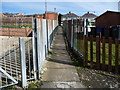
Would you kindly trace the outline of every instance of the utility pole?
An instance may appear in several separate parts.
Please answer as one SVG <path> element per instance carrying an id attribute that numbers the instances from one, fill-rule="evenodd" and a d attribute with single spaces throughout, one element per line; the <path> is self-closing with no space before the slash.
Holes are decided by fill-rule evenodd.
<path id="1" fill-rule="evenodd" d="M 54 8 L 54 18 L 56 21 L 56 8 Z"/>
<path id="2" fill-rule="evenodd" d="M 45 16 L 47 20 L 47 0 L 45 0 Z"/>
<path id="3" fill-rule="evenodd" d="M 54 12 L 56 12 L 56 8 L 54 8 Z"/>

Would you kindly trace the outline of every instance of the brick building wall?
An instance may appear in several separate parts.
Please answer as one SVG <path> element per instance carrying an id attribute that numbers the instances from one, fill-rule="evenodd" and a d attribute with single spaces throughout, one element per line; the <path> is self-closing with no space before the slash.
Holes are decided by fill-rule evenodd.
<path id="1" fill-rule="evenodd" d="M 4 16 L 0 19 L 2 19 L 2 23 L 3 27 L 5 25 L 19 25 L 17 24 L 22 25 L 26 24 L 27 25 L 32 24 L 32 18 L 30 17 L 4 17 Z"/>
<path id="2" fill-rule="evenodd" d="M 10 28 L 6 27 L 2 27 L 4 28 L 0 28 L 0 36 L 7 36 L 14 37 L 12 36 L 17 37 L 26 37 L 32 35 L 32 33 L 31 35 L 32 31 L 31 27 L 27 28 L 23 28 L 13 27 L 14 28 L 8 27 Z M 17 26 L 28 25 L 32 25 L 32 17 L 2 17 L 2 26 L 6 25 L 10 25 L 13 26 L 13 25 Z M 32 15 L 35 17 L 42 19 L 57 20 L 58 20 L 58 14 L 53 12 L 47 12 L 47 13 L 40 15 Z"/>
<path id="3" fill-rule="evenodd" d="M 32 32 L 32 29 L 28 28 L 21 28 L 23 29 L 19 28 L 0 28 L 0 36 L 4 36 L 17 37 L 25 37 L 29 36 Z"/>
<path id="4" fill-rule="evenodd" d="M 46 12 L 45 14 L 39 15 L 35 15 L 33 16 L 41 19 L 43 19 L 56 20 L 58 20 L 58 14 L 54 12 Z"/>
<path id="5" fill-rule="evenodd" d="M 43 18 L 46 19 L 54 20 L 58 20 L 58 14 L 54 12 L 47 12 L 45 13 Z"/>
<path id="6" fill-rule="evenodd" d="M 114 12 L 108 11 L 106 12 L 98 17 L 97 17 L 95 22 L 96 26 L 109 26 L 120 25 L 120 12 Z"/>
<path id="7" fill-rule="evenodd" d="M 43 19 L 44 15 L 35 15 L 36 19 L 37 18 Z"/>

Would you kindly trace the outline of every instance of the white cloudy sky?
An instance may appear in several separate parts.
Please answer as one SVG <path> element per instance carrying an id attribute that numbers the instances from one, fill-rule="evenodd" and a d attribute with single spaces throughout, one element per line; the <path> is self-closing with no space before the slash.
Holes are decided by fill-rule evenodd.
<path id="1" fill-rule="evenodd" d="M 118 2 L 120 0 L 48 0 L 45 1 L 51 2 Z M 1 0 L 3 2 L 43 2 L 46 0 Z"/>
<path id="2" fill-rule="evenodd" d="M 85 0 L 87 1 L 84 0 L 84 3 L 83 0 L 71 0 L 71 2 L 67 0 L 61 1 L 63 0 L 55 0 L 53 1 L 47 0 L 47 10 L 50 11 L 54 11 L 54 8 L 56 8 L 56 10 L 59 14 L 60 13 L 64 14 L 70 11 L 75 13 L 80 16 L 89 11 L 96 14 L 97 15 L 99 15 L 104 12 L 108 10 L 117 11 L 118 11 L 118 1 L 120 0 L 107 0 L 103 2 L 102 0 L 98 1 L 99 0 L 91 0 L 93 2 L 90 2 L 90 0 Z M 17 13 L 32 14 L 36 14 L 34 13 L 39 14 L 44 13 L 45 9 L 45 5 L 44 1 L 46 0 L 29 0 L 29 2 L 26 0 L 2 0 L 2 4 L 1 6 L 2 12 L 8 12 Z M 57 2 L 54 2 L 55 1 Z"/>

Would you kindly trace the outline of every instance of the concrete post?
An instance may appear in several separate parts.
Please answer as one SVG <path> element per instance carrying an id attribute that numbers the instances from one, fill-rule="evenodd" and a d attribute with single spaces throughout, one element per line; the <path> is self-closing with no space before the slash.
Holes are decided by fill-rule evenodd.
<path id="1" fill-rule="evenodd" d="M 21 75 L 22 87 L 26 87 L 27 86 L 27 82 L 26 71 L 26 65 L 25 52 L 25 43 L 23 38 L 21 38 L 23 37 L 19 38 L 20 48 L 20 54 L 21 68 Z"/>

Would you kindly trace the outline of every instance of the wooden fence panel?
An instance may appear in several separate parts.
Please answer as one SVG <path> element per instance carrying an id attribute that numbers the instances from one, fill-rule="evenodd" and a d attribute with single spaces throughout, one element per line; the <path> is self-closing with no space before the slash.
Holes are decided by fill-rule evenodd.
<path id="1" fill-rule="evenodd" d="M 87 66 L 88 64 L 88 41 L 86 36 L 84 36 L 84 66 Z"/>
<path id="2" fill-rule="evenodd" d="M 106 51 L 105 47 L 105 43 L 106 41 L 104 37 L 102 39 L 102 69 L 105 69 L 105 49 Z"/>
<path id="3" fill-rule="evenodd" d="M 96 66 L 99 70 L 100 66 L 100 38 L 98 37 L 96 37 L 96 61 L 97 65 L 96 63 L 97 66 Z"/>
<path id="4" fill-rule="evenodd" d="M 118 53 L 119 49 L 119 41 L 117 40 L 115 40 L 115 72 L 118 73 L 120 71 L 118 71 L 119 69 L 118 64 L 119 66 L 118 62 L 118 58 L 119 52 Z"/>
<path id="5" fill-rule="evenodd" d="M 117 40 L 113 41 L 111 37 L 108 38 L 110 39 L 105 39 L 104 37 L 102 38 L 99 37 L 93 38 L 93 36 L 88 37 L 84 36 L 84 66 L 89 66 L 88 57 L 88 51 L 89 51 L 90 57 L 90 66 L 91 68 L 95 68 L 103 70 L 108 70 L 109 72 L 113 71 L 113 67 L 114 67 L 115 67 L 115 72 L 118 73 L 119 73 L 119 61 L 118 63 L 119 59 L 118 61 L 119 57 L 119 40 Z M 113 60 L 112 55 L 113 49 L 112 49 L 114 46 L 111 45 L 114 44 L 115 41 L 115 65 L 116 66 L 113 66 L 112 62 L 113 61 L 112 58 Z M 96 61 L 94 61 L 94 51 L 93 53 L 94 49 L 94 42 L 96 42 Z M 90 42 L 90 46 L 87 45 L 89 45 L 88 42 Z M 106 45 L 108 44 L 108 46 L 106 49 Z M 89 46 L 91 48 L 89 48 L 90 50 L 88 50 L 88 48 Z M 108 54 L 108 57 L 105 55 Z M 102 48 L 101 46 L 102 43 Z M 107 61 L 108 63 L 105 62 Z M 108 49 L 108 53 L 107 51 Z"/>
<path id="6" fill-rule="evenodd" d="M 90 39 L 90 66 L 93 67 L 93 36 L 91 36 Z"/>
<path id="7" fill-rule="evenodd" d="M 109 49 L 108 61 L 108 70 L 111 71 L 112 69 L 112 39 L 113 38 L 109 37 L 109 41 L 108 45 L 109 43 L 108 47 L 109 45 L 108 51 Z"/>

